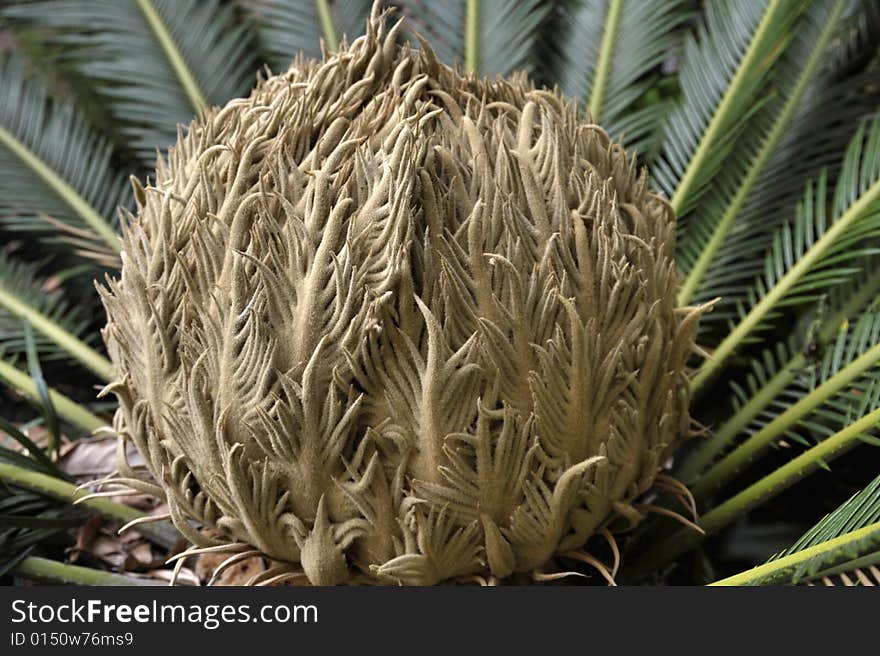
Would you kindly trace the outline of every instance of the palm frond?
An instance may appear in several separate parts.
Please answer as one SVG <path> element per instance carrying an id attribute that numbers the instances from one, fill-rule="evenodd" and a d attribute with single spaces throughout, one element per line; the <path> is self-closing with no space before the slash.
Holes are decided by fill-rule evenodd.
<path id="1" fill-rule="evenodd" d="M 0 474 L 0 577 L 4 576 L 31 553 L 33 549 L 67 528 L 80 525 L 86 516 L 84 511 L 46 496 L 36 491 L 17 485 Z M 4 466 L 27 476 L 38 474 L 49 479 L 56 479 L 70 485 L 70 478 L 58 468 L 49 456 L 50 449 L 45 450 L 30 439 L 26 430 L 20 429 L 0 414 L 0 436 L 7 436 L 20 445 L 20 449 L 0 445 L 0 472 Z"/>
<path id="2" fill-rule="evenodd" d="M 539 29 L 551 10 L 551 4 L 534 0 L 513 3 L 502 0 L 455 0 L 439 3 L 426 0 L 401 0 L 394 3 L 412 28 L 425 36 L 440 59 L 450 65 L 457 63 L 469 70 L 488 76 L 505 75 L 518 70 L 531 70 L 533 66 L 532 54 L 539 38 Z"/>
<path id="3" fill-rule="evenodd" d="M 330 4 L 331 14 L 336 32 L 340 42 L 344 36 L 347 43 L 351 43 L 365 32 L 367 20 L 371 12 L 373 0 L 333 0 Z"/>
<path id="4" fill-rule="evenodd" d="M 692 490 L 695 496 L 704 497 L 720 487 L 778 440 L 786 436 L 800 442 L 806 429 L 820 439 L 844 428 L 851 419 L 855 408 L 863 412 L 862 402 L 869 397 L 869 392 L 880 380 L 880 313 L 866 312 L 851 328 L 842 330 L 833 344 L 828 347 L 820 362 L 797 373 L 789 384 L 779 390 L 737 435 L 742 434 L 747 437 L 739 446 L 706 471 L 695 483 Z M 718 440 L 708 447 L 714 453 L 726 448 L 731 442 Z M 730 441 L 728 428 L 722 436 Z"/>
<path id="5" fill-rule="evenodd" d="M 89 493 L 76 487 L 73 480 L 56 466 L 45 451 L 31 440 L 23 431 L 0 415 L 0 430 L 19 443 L 23 450 L 0 446 L 0 577 L 16 567 L 37 547 L 65 529 L 82 525 L 89 514 L 96 514 L 125 525 L 134 521 L 139 524 L 139 532 L 157 544 L 171 548 L 179 541 L 179 534 L 168 522 L 144 524 L 145 515 L 133 508 L 104 498 L 85 499 Z M 71 505 L 82 500 L 79 505 Z"/>
<path id="6" fill-rule="evenodd" d="M 98 336 L 89 332 L 90 319 L 79 306 L 72 306 L 66 297 L 63 287 L 51 288 L 36 265 L 15 260 L 0 251 L 0 347 L 10 356 L 26 353 L 26 340 L 22 320 L 26 320 L 38 330 L 34 343 L 41 358 L 47 360 L 76 359 L 89 363 L 89 367 L 104 378 L 110 370 L 110 363 L 92 347 Z"/>
<path id="7" fill-rule="evenodd" d="M 447 65 L 464 64 L 465 48 L 465 1 L 459 0 L 438 3 L 427 0 L 404 0 L 393 3 L 406 21 L 404 28 L 410 40 L 416 43 L 412 36 L 416 32 L 425 35 L 438 58 Z"/>
<path id="8" fill-rule="evenodd" d="M 858 259 L 878 251 L 871 240 L 880 236 L 880 118 L 862 124 L 846 152 L 829 207 L 829 186 L 827 169 L 822 172 L 814 184 L 809 185 L 793 219 L 776 232 L 764 260 L 763 272 L 754 282 L 739 309 L 739 319 L 692 380 L 692 389 L 698 392 L 726 363 L 731 354 L 756 333 L 767 328 L 783 309 L 806 304 L 816 300 L 828 289 L 846 282 L 858 271 Z"/>
<path id="9" fill-rule="evenodd" d="M 14 465 L 22 466 L 57 478 L 68 479 L 67 475 L 59 469 L 44 450 L 30 439 L 24 429 L 20 429 L 14 425 L 2 416 L 0 416 L 0 430 L 13 440 L 18 443 L 25 453 L 20 450 L 14 450 L 4 446 L 0 448 L 0 461 L 4 461 Z"/>
<path id="10" fill-rule="evenodd" d="M 121 245 L 115 231 L 115 213 L 117 205 L 129 205 L 130 193 L 124 179 L 113 167 L 111 145 L 98 136 L 70 106 L 49 101 L 48 90 L 37 80 L 25 80 L 23 63 L 19 59 L 7 56 L 0 63 L 0 85 L 4 90 L 0 100 L 0 216 L 9 229 L 57 235 L 59 231 L 63 239 L 78 239 L 76 252 L 92 260 L 104 262 L 113 257 Z"/>
<path id="11" fill-rule="evenodd" d="M 766 564 L 719 582 L 722 585 L 753 585 L 794 584 L 835 576 L 864 567 L 871 567 L 880 559 L 880 476 L 820 521 L 786 550 L 773 556 Z M 857 580 L 867 575 L 863 573 L 855 575 Z"/>
<path id="12" fill-rule="evenodd" d="M 700 518 L 699 525 L 705 533 L 701 535 L 689 528 L 681 530 L 661 541 L 644 555 L 644 561 L 639 564 L 639 569 L 653 570 L 667 563 L 696 546 L 705 536 L 714 534 L 741 516 L 766 502 L 820 468 L 827 469 L 830 462 L 860 443 L 880 445 L 872 433 L 880 423 L 880 379 L 875 379 L 868 387 L 856 393 L 841 395 L 848 396 L 845 404 L 841 403 L 838 408 L 846 407 L 845 412 L 827 413 L 827 418 L 836 423 L 838 430 L 831 435 L 712 509 Z"/>
<path id="13" fill-rule="evenodd" d="M 103 427 L 107 426 L 107 422 L 74 401 L 53 389 L 46 389 L 54 409 L 62 420 L 84 431 L 88 434 Z M 37 383 L 31 376 L 0 355 L 0 382 L 19 393 L 32 403 L 38 405 L 42 402 L 41 392 Z"/>
<path id="14" fill-rule="evenodd" d="M 341 38 L 345 37 L 349 43 L 365 32 L 366 21 L 372 4 L 370 0 L 256 0 L 238 0 L 256 26 L 261 47 L 272 70 L 280 72 L 287 69 L 297 54 L 302 53 L 306 56 L 316 58 L 321 55 L 320 43 L 322 39 L 330 51 L 336 50 Z"/>
<path id="15" fill-rule="evenodd" d="M 723 2 L 707 3 L 704 22 L 699 25 L 696 36 L 689 35 L 686 39 L 679 76 L 683 97 L 664 123 L 663 148 L 652 169 L 656 185 L 666 193 L 679 216 L 692 209 L 714 177 L 745 125 L 745 119 L 754 112 L 760 91 L 765 87 L 768 73 L 790 39 L 790 27 L 804 6 L 802 0 L 728 0 Z"/>
<path id="16" fill-rule="evenodd" d="M 880 94 L 854 92 L 818 108 L 816 117 L 823 113 L 825 117 L 820 123 L 807 118 L 799 125 L 814 127 L 813 135 L 822 134 L 819 142 L 805 135 L 794 140 L 801 148 L 788 150 L 785 155 L 773 158 L 774 162 L 763 171 L 763 181 L 754 187 L 752 196 L 732 219 L 733 224 L 725 239 L 708 249 L 714 252 L 714 259 L 700 258 L 703 264 L 708 263 L 702 275 L 693 270 L 693 281 L 698 281 L 689 303 L 699 304 L 720 298 L 700 326 L 700 342 L 713 349 L 724 338 L 729 327 L 741 317 L 740 310 L 743 303 L 748 301 L 750 289 L 755 280 L 764 270 L 766 252 L 780 226 L 795 213 L 807 183 L 825 167 L 830 179 L 835 179 L 839 169 L 839 156 L 853 135 L 853 128 L 880 104 Z M 842 123 L 833 111 L 842 106 L 841 113 L 848 114 Z"/>
<path id="17" fill-rule="evenodd" d="M 35 388 L 40 401 L 39 407 L 41 412 L 43 421 L 48 433 L 48 444 L 47 449 L 53 456 L 57 456 L 60 448 L 61 438 L 60 420 L 54 406 L 36 349 L 33 330 L 26 320 L 24 324 L 25 331 L 26 351 L 28 371 L 34 383 Z"/>
<path id="18" fill-rule="evenodd" d="M 863 310 L 874 302 L 880 290 L 880 271 L 875 262 L 868 266 L 870 273 L 856 278 L 854 282 L 829 302 L 832 307 L 829 317 L 820 311 L 807 327 L 798 329 L 751 359 L 749 371 L 743 384 L 731 380 L 732 413 L 684 462 L 676 471 L 681 480 L 690 483 L 741 437 L 751 438 L 787 412 L 807 394 L 814 394 L 817 388 L 836 376 L 835 381 L 824 388 L 822 394 L 812 396 L 812 402 L 819 402 L 844 386 L 861 372 L 872 356 L 859 360 L 877 341 L 869 339 L 876 321 L 876 309 L 862 315 Z M 824 357 L 815 363 L 813 351 L 824 352 Z M 788 416 L 793 422 L 800 411 Z M 828 349 L 830 342 L 835 342 L 834 348 Z"/>
<path id="19" fill-rule="evenodd" d="M 207 106 L 222 104 L 244 92 L 250 85 L 254 69 L 254 51 L 251 32 L 237 19 L 234 7 L 215 0 L 95 0 L 85 3 L 72 0 L 36 0 L 4 8 L 2 16 L 23 29 L 28 26 L 41 28 L 39 35 L 49 43 L 61 47 L 60 63 L 71 68 L 92 82 L 107 104 L 127 147 L 145 164 L 153 165 L 157 148 L 164 149 L 175 142 L 178 123 L 187 123 Z"/>
<path id="20" fill-rule="evenodd" d="M 588 108 L 593 121 L 601 124 L 613 137 L 623 136 L 627 147 L 642 151 L 648 148 L 646 139 L 654 134 L 669 108 L 667 103 L 644 103 L 645 96 L 660 81 L 660 64 L 678 54 L 682 42 L 680 31 L 688 16 L 687 3 L 682 0 L 646 0 L 635 2 L 620 0 L 567 0 L 557 4 L 553 31 L 544 31 L 541 38 L 548 56 L 546 61 L 539 63 L 543 77 L 556 82 L 563 91 L 572 97 L 581 99 Z"/>
<path id="21" fill-rule="evenodd" d="M 679 294 L 679 304 L 687 304 L 695 297 L 699 303 L 719 295 L 727 303 L 732 282 L 757 273 L 730 256 L 741 256 L 737 243 L 721 253 L 734 226 L 740 227 L 740 234 L 749 232 L 748 227 L 758 225 L 766 236 L 768 223 L 773 224 L 774 213 L 766 205 L 778 207 L 786 198 L 783 190 L 795 181 L 802 187 L 806 180 L 792 173 L 792 162 L 815 162 L 812 151 L 820 144 L 837 152 L 840 145 L 832 126 L 821 124 L 833 121 L 839 125 L 840 91 L 834 88 L 835 70 L 825 68 L 832 53 L 841 47 L 841 34 L 849 25 L 843 20 L 851 0 L 820 0 L 811 4 L 794 26 L 794 39 L 769 74 L 772 97 L 758 111 L 731 151 L 707 195 L 695 209 L 682 217 L 678 262 L 686 276 Z M 845 139 L 852 137 L 847 132 L 855 121 L 843 121 Z M 717 306 L 712 316 L 717 320 L 722 313 Z M 752 216 L 743 216 L 743 211 L 749 204 Z M 706 290 L 706 277 L 713 278 Z"/>
<path id="22" fill-rule="evenodd" d="M 479 27 L 474 69 L 487 76 L 506 75 L 517 70 L 530 70 L 531 66 L 530 55 L 534 48 L 538 37 L 538 29 L 550 9 L 547 3 L 539 0 L 527 0 L 522 2 L 510 3 L 503 0 L 467 0 L 478 6 Z"/>
<path id="23" fill-rule="evenodd" d="M 167 518 L 157 517 L 148 518 L 142 511 L 107 498 L 119 493 L 115 491 L 93 493 L 76 486 L 65 476 L 46 474 L 32 466 L 12 464 L 0 462 L 0 484 L 31 491 L 42 496 L 68 505 L 75 504 L 79 508 L 123 525 L 137 525 L 139 533 L 151 541 L 168 549 L 174 548 L 180 542 L 180 535 Z"/>

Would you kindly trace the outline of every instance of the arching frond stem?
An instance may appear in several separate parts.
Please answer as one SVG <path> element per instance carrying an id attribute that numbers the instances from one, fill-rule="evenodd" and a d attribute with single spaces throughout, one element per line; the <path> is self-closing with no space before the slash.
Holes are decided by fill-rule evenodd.
<path id="1" fill-rule="evenodd" d="M 678 303 L 682 306 L 687 305 L 697 291 L 714 259 L 730 231 L 736 218 L 748 198 L 750 193 L 784 134 L 798 106 L 803 95 L 824 57 L 827 45 L 837 29 L 837 22 L 846 4 L 842 1 L 837 3 L 826 24 L 819 39 L 780 112 L 739 186 L 735 195 L 731 200 L 709 241 L 701 251 L 700 255 L 689 272 L 679 292 Z"/>
<path id="2" fill-rule="evenodd" d="M 28 321 L 32 326 L 66 351 L 105 382 L 109 382 L 112 377 L 112 365 L 108 359 L 66 330 L 60 325 L 3 288 L 3 281 L 0 279 L 0 305 L 13 314 Z"/>
<path id="3" fill-rule="evenodd" d="M 31 580 L 37 580 L 60 584 L 90 586 L 122 586 L 157 585 L 158 583 L 147 580 L 140 580 L 122 575 L 86 567 L 72 565 L 34 556 L 23 559 L 13 570 L 14 575 Z"/>
<path id="4" fill-rule="evenodd" d="M 707 536 L 715 533 L 745 513 L 778 494 L 858 443 L 861 437 L 880 423 L 880 408 L 864 416 L 796 457 L 702 516 L 698 524 L 706 532 L 702 535 L 691 529 L 682 529 L 665 540 L 655 549 L 648 553 L 639 565 L 639 571 L 653 571 L 696 546 Z"/>
<path id="5" fill-rule="evenodd" d="M 67 421 L 90 433 L 106 425 L 106 422 L 82 407 L 67 397 L 54 390 L 49 390 L 50 399 L 58 415 Z M 34 381 L 26 374 L 4 360 L 0 360 L 0 380 L 5 381 L 8 385 L 36 403 L 40 403 L 40 397 Z"/>
<path id="6" fill-rule="evenodd" d="M 602 38 L 602 43 L 589 101 L 589 109 L 593 122 L 599 122 L 615 49 L 618 33 L 618 29 L 622 12 L 623 0 L 610 0 Z"/>
<path id="7" fill-rule="evenodd" d="M 476 73 L 479 68 L 479 53 L 480 11 L 479 0 L 466 0 L 465 31 L 465 68 L 468 73 Z"/>
<path id="8" fill-rule="evenodd" d="M 204 95 L 162 19 L 150 0 L 137 0 L 138 5 L 184 89 L 197 115 L 209 106 Z"/>
<path id="9" fill-rule="evenodd" d="M 770 577 L 779 575 L 786 571 L 794 569 L 816 557 L 825 557 L 836 552 L 844 554 L 850 551 L 852 545 L 865 541 L 880 540 L 880 521 L 845 534 L 784 557 L 766 563 L 741 573 L 713 582 L 710 586 L 742 586 L 754 584 Z"/>
<path id="10" fill-rule="evenodd" d="M 761 452 L 770 446 L 774 440 L 822 403 L 838 392 L 860 375 L 880 361 L 880 344 L 877 344 L 804 397 L 785 412 L 752 436 L 703 475 L 691 489 L 695 497 L 702 498 L 718 489 L 740 471 Z"/>
<path id="11" fill-rule="evenodd" d="M 777 13 L 782 12 L 785 4 L 784 0 L 771 0 L 768 4 L 760 23 L 741 62 L 711 120 L 679 183 L 671 200 L 672 206 L 676 213 L 680 213 L 697 180 L 698 175 L 705 161 L 710 157 L 713 148 L 719 139 L 723 137 L 722 129 L 727 122 L 729 112 L 741 89 L 755 73 L 755 68 L 761 65 L 757 58 L 764 48 L 764 41 L 772 36 L 771 28 L 774 24 Z"/>
<path id="12" fill-rule="evenodd" d="M 121 248 L 121 243 L 116 233 L 96 209 L 50 167 L 7 130 L 0 126 L 0 144 L 8 149 L 21 161 L 23 165 L 31 170 L 40 178 L 91 228 L 102 237 L 105 242 L 117 253 Z"/>
<path id="13" fill-rule="evenodd" d="M 338 37 L 332 13 L 328 0 L 316 0 L 316 5 L 323 34 L 325 43 L 331 52 L 336 52 L 339 46 Z"/>
<path id="14" fill-rule="evenodd" d="M 799 351 L 774 375 L 750 399 L 692 454 L 677 473 L 683 482 L 692 480 L 715 460 L 753 419 L 776 398 L 779 393 L 807 366 L 807 358 L 803 351 Z M 822 326 L 818 334 L 818 340 L 821 344 L 834 337 L 844 321 L 855 315 L 880 293 L 880 269 L 867 279 L 832 318 Z M 870 358 L 854 362 L 849 366 L 857 366 L 852 372 L 847 368 L 837 374 L 843 374 L 839 380 L 817 395 L 821 387 L 813 392 L 811 403 L 819 403 L 827 398 L 827 393 L 832 393 L 864 371 L 863 365 L 870 366 Z M 779 423 L 773 430 L 774 437 L 809 410 L 805 403 L 798 411 L 798 417 Z M 764 446 L 770 443 L 768 439 L 763 439 Z"/>
<path id="15" fill-rule="evenodd" d="M 89 494 L 88 490 L 80 489 L 68 482 L 52 476 L 7 463 L 0 463 L 0 480 L 67 503 L 75 503 L 109 520 L 124 524 L 147 517 L 144 513 L 130 506 L 113 501 L 108 498 L 93 498 L 82 500 Z M 179 535 L 170 523 L 138 523 L 138 532 L 157 544 L 170 549 L 178 542 Z"/>
<path id="16" fill-rule="evenodd" d="M 837 565 L 823 569 L 815 573 L 810 575 L 810 579 L 815 580 L 852 572 L 857 569 L 870 567 L 880 563 L 880 549 L 857 558 L 848 559 Z M 875 537 L 880 538 L 880 533 Z M 872 537 L 868 535 L 868 541 Z M 847 546 L 852 545 L 848 541 Z"/>
<path id="17" fill-rule="evenodd" d="M 710 358 L 705 361 L 691 383 L 691 391 L 695 396 L 717 374 L 728 358 L 741 344 L 746 337 L 755 329 L 786 295 L 810 270 L 848 229 L 858 219 L 876 202 L 880 199 L 880 180 L 877 180 L 855 201 L 803 255 L 779 281 L 776 285 L 765 294 L 719 345 Z"/>

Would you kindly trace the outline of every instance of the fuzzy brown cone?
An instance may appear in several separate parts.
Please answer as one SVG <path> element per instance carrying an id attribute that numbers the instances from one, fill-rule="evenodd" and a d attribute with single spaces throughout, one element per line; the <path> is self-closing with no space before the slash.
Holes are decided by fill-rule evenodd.
<path id="1" fill-rule="evenodd" d="M 102 292 L 109 319 L 104 335 L 118 374 L 110 389 L 120 399 L 114 427 L 146 458 L 144 470 L 119 463 L 125 482 L 168 499 L 175 525 L 197 546 L 229 550 L 232 562 L 261 553 L 273 562 L 261 582 L 306 576 L 312 584 L 371 583 L 433 584 L 462 576 L 504 577 L 537 570 L 559 553 L 578 548 L 651 486 L 662 462 L 689 430 L 686 360 L 693 346 L 698 310 L 675 308 L 674 215 L 667 203 L 648 191 L 646 177 L 601 128 L 580 119 L 575 106 L 555 92 L 534 89 L 524 77 L 487 81 L 440 65 L 429 48 L 402 47 L 374 13 L 366 35 L 322 62 L 297 61 L 289 71 L 260 83 L 250 97 L 209 112 L 189 129 L 158 167 L 154 185 L 136 189 L 140 211 L 125 223 L 122 275 Z"/>

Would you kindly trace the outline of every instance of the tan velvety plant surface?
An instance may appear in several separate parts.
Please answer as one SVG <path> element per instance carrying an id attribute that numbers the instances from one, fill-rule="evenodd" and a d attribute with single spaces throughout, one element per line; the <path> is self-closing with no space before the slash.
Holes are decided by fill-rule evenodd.
<path id="1" fill-rule="evenodd" d="M 667 203 L 649 191 L 633 160 L 557 92 L 534 89 L 523 76 L 492 81 L 462 74 L 438 63 L 427 44 L 412 50 L 374 13 L 365 36 L 320 62 L 299 60 L 286 72 L 260 82 L 250 96 L 209 111 L 185 131 L 146 187 L 136 186 L 139 210 L 125 222 L 122 275 L 101 291 L 109 319 L 104 336 L 115 367 L 116 431 L 145 455 L 145 470 L 120 462 L 121 481 L 167 499 L 175 525 L 198 547 L 230 552 L 230 562 L 259 553 L 274 562 L 261 582 L 305 576 L 313 584 L 368 583 L 434 584 L 473 575 L 501 579 L 541 568 L 556 555 L 578 548 L 652 486 L 661 464 L 689 429 L 686 359 L 692 350 L 698 309 L 676 309 L 677 276 L 673 256 L 675 216 Z"/>

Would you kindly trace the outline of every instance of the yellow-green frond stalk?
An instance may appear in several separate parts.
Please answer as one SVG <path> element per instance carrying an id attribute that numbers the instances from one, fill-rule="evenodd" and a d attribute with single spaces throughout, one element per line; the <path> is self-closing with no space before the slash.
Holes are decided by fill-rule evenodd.
<path id="1" fill-rule="evenodd" d="M 306 576 L 312 584 L 369 583 L 433 584 L 463 576 L 504 577 L 538 570 L 556 555 L 579 547 L 652 485 L 662 463 L 689 429 L 686 359 L 691 352 L 699 310 L 675 308 L 674 215 L 666 202 L 648 191 L 646 177 L 602 129 L 579 118 L 576 106 L 556 93 L 536 89 L 522 76 L 488 82 L 439 64 L 429 48 L 402 47 L 375 10 L 366 35 L 321 61 L 298 61 L 287 72 L 261 82 L 250 96 L 204 114 L 159 164 L 154 185 L 138 190 L 139 212 L 125 222 L 122 275 L 101 291 L 110 321 L 103 333 L 115 366 L 116 430 L 143 453 L 147 469 L 137 472 L 121 461 L 122 476 L 143 478 L 143 488 L 165 496 L 177 527 L 199 547 L 227 546 L 231 553 L 257 550 L 276 564 L 272 575 Z"/>

